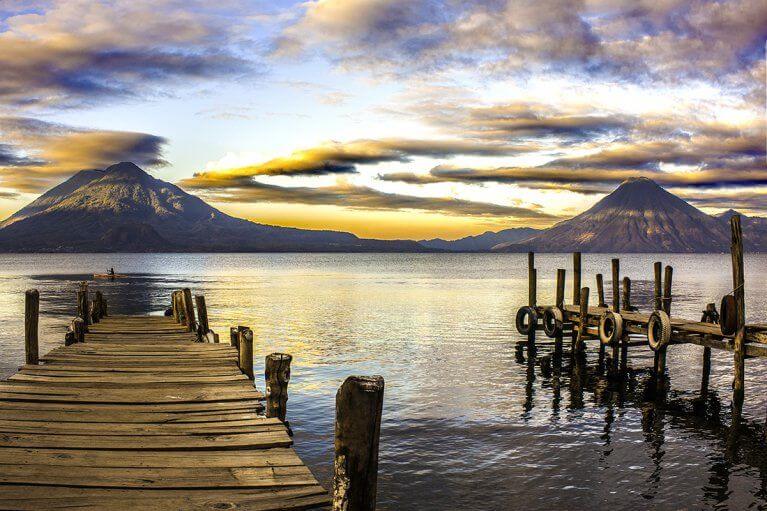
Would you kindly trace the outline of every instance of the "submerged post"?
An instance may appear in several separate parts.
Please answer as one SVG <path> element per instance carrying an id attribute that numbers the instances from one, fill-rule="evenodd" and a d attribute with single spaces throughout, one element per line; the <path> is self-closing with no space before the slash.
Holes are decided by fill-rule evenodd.
<path id="1" fill-rule="evenodd" d="M 281 353 L 273 353 L 265 357 L 265 375 L 267 402 L 266 417 L 275 417 L 286 423 L 286 417 L 288 394 L 288 386 L 290 378 L 290 366 L 292 359 L 292 355 Z"/>
<path id="2" fill-rule="evenodd" d="M 245 328 L 239 331 L 239 338 L 238 342 L 239 348 L 239 354 L 238 361 L 241 371 L 252 380 L 254 379 L 253 358 L 253 331 L 249 328 Z"/>
<path id="3" fill-rule="evenodd" d="M 26 290 L 25 297 L 25 363 L 31 365 L 37 365 L 39 362 L 39 340 L 38 336 L 39 318 L 39 293 L 37 289 Z"/>
<path id="4" fill-rule="evenodd" d="M 183 301 L 183 306 L 185 321 L 186 327 L 187 325 L 187 330 L 192 332 L 195 331 L 195 317 L 194 308 L 191 291 L 189 288 L 184 288 L 182 292 Z"/>
<path id="5" fill-rule="evenodd" d="M 206 304 L 204 295 L 195 295 L 195 302 L 197 309 L 197 314 L 198 320 L 203 336 L 210 331 L 209 325 Z"/>
<path id="6" fill-rule="evenodd" d="M 336 396 L 335 441 L 334 475 L 333 484 L 333 511 L 374 511 L 376 507 L 377 478 L 379 442 L 384 389 L 384 379 L 380 376 L 350 376 L 340 387 Z"/>

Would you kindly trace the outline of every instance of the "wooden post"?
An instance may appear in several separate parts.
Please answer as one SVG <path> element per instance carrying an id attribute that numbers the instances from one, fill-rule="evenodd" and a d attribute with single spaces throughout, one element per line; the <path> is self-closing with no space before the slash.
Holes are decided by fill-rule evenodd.
<path id="1" fill-rule="evenodd" d="M 90 313 L 91 323 L 94 324 L 98 323 L 100 319 L 99 316 L 99 308 L 98 303 L 95 297 L 94 298 L 91 303 Z"/>
<path id="2" fill-rule="evenodd" d="M 85 340 L 86 326 L 85 322 L 82 318 L 78 317 L 72 321 L 71 328 L 74 335 L 74 343 L 83 343 Z"/>
<path id="3" fill-rule="evenodd" d="M 579 326 L 576 341 L 572 352 L 585 350 L 585 344 L 586 328 L 588 323 L 589 287 L 585 287 L 581 289 L 579 297 Z"/>
<path id="4" fill-rule="evenodd" d="M 612 310 L 616 312 L 620 312 L 620 264 L 618 258 L 614 258 L 611 260 L 612 280 Z"/>
<path id="5" fill-rule="evenodd" d="M 239 354 L 238 361 L 241 371 L 252 380 L 254 380 L 254 371 L 253 366 L 254 362 L 253 355 L 253 334 L 252 330 L 248 328 L 239 331 L 239 338 L 238 342 L 239 348 Z"/>
<path id="6" fill-rule="evenodd" d="M 655 364 L 656 385 L 655 390 L 658 397 L 662 397 L 666 389 L 666 371 L 667 345 L 655 352 L 654 360 Z M 661 302 L 661 310 L 670 315 L 670 310 L 672 298 L 671 290 L 672 284 L 673 269 L 669 264 L 665 268 L 663 283 L 663 294 Z"/>
<path id="7" fill-rule="evenodd" d="M 632 307 L 631 304 L 631 280 L 628 276 L 623 278 L 622 293 L 622 297 L 623 309 L 630 311 Z M 628 334 L 625 334 L 621 342 L 620 363 L 620 371 L 625 374 L 627 370 L 628 346 Z"/>
<path id="8" fill-rule="evenodd" d="M 176 323 L 182 323 L 181 315 L 182 314 L 179 297 L 180 291 L 177 290 L 172 292 L 171 297 L 171 302 L 173 314 L 173 317 Z"/>
<path id="9" fill-rule="evenodd" d="M 672 283 L 673 269 L 669 264 L 665 268 L 663 288 L 663 310 L 670 316 L 671 312 L 672 292 Z"/>
<path id="10" fill-rule="evenodd" d="M 596 280 L 598 296 L 598 307 L 606 307 L 604 288 L 603 280 L 603 276 L 601 273 L 596 275 Z"/>
<path id="11" fill-rule="evenodd" d="M 265 375 L 267 402 L 266 416 L 280 418 L 278 419 L 285 423 L 288 397 L 288 385 L 290 378 L 290 365 L 292 360 L 292 356 L 288 354 L 278 353 L 274 353 L 266 356 L 265 361 Z"/>
<path id="12" fill-rule="evenodd" d="M 740 215 L 733 215 L 730 220 L 731 230 L 731 255 L 732 261 L 733 293 L 736 301 L 737 323 L 739 329 L 745 325 L 745 305 L 744 282 L 744 272 L 743 249 Z"/>
<path id="13" fill-rule="evenodd" d="M 185 323 L 189 332 L 194 332 L 196 328 L 195 320 L 194 305 L 192 300 L 192 296 L 190 288 L 183 288 L 183 307 L 185 319 Z"/>
<path id="14" fill-rule="evenodd" d="M 529 288 L 528 305 L 534 307 L 536 306 L 537 298 L 537 273 L 534 264 L 534 252 L 528 252 L 528 266 Z"/>
<path id="15" fill-rule="evenodd" d="M 95 300 L 97 304 L 98 314 L 99 320 L 106 316 L 104 299 L 102 291 L 95 291 Z"/>
<path id="16" fill-rule="evenodd" d="M 566 270 L 564 269 L 558 269 L 557 272 L 556 291 L 555 300 L 555 306 L 561 309 L 564 307 L 565 286 Z M 557 365 L 561 362 L 563 347 L 563 335 L 561 331 L 555 335 L 554 356 L 554 360 Z"/>
<path id="17" fill-rule="evenodd" d="M 77 316 L 81 318 L 85 321 L 87 331 L 87 325 L 88 325 L 90 321 L 89 305 L 88 294 L 88 287 L 87 282 L 84 281 L 80 283 L 79 288 L 77 294 Z"/>
<path id="18" fill-rule="evenodd" d="M 375 511 L 376 501 L 379 443 L 384 389 L 384 379 L 380 376 L 350 376 L 340 387 L 336 396 L 335 447 L 332 511 Z"/>
<path id="19" fill-rule="evenodd" d="M 574 252 L 573 257 L 573 305 L 579 305 L 580 301 L 581 283 L 581 252 Z"/>
<path id="20" fill-rule="evenodd" d="M 39 293 L 37 289 L 26 290 L 25 297 L 25 360 L 27 365 L 37 365 L 39 362 L 39 339 L 38 335 L 39 317 Z"/>
<path id="21" fill-rule="evenodd" d="M 611 262 L 612 310 L 619 313 L 621 309 L 620 308 L 620 263 L 618 258 L 613 258 Z M 612 347 L 611 362 L 608 372 L 608 376 L 613 378 L 617 377 L 619 370 L 620 344 L 626 342 L 623 338 L 618 342 L 614 343 Z"/>
<path id="22" fill-rule="evenodd" d="M 209 325 L 206 304 L 205 297 L 202 295 L 195 295 L 195 302 L 197 309 L 197 315 L 198 319 L 203 335 L 207 334 L 210 330 Z"/>
<path id="23" fill-rule="evenodd" d="M 663 310 L 662 294 L 662 274 L 661 276 L 662 268 L 662 262 L 654 262 L 654 310 Z"/>
<path id="24" fill-rule="evenodd" d="M 239 340 L 238 342 L 239 337 L 238 328 L 236 327 L 230 327 L 230 342 L 231 346 L 236 348 L 239 349 Z"/>
<path id="25" fill-rule="evenodd" d="M 701 391 L 700 389 L 701 398 L 705 400 L 708 393 L 711 365 L 711 348 L 708 346 L 704 347 L 703 358 L 701 384 Z M 701 320 L 702 322 L 713 323 L 713 319 L 712 314 L 715 310 L 715 304 L 713 303 L 708 304 Z"/>

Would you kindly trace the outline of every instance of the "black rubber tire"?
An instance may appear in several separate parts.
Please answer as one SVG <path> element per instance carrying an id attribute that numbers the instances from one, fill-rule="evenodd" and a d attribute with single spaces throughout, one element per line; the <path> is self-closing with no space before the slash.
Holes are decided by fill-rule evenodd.
<path id="1" fill-rule="evenodd" d="M 723 335 L 734 335 L 737 330 L 737 306 L 735 298 L 733 295 L 726 295 L 721 302 L 719 320 L 721 331 Z"/>
<path id="2" fill-rule="evenodd" d="M 607 311 L 600 317 L 599 326 L 599 337 L 602 344 L 609 346 L 613 346 L 619 342 L 623 335 L 623 321 L 622 317 L 619 313 L 611 311 Z"/>
<path id="3" fill-rule="evenodd" d="M 543 329 L 546 335 L 552 339 L 563 332 L 564 313 L 559 307 L 549 307 L 544 310 L 542 319 Z"/>
<path id="4" fill-rule="evenodd" d="M 537 321 L 537 311 L 532 307 L 528 306 L 524 306 L 517 311 L 515 323 L 518 331 L 521 335 L 529 335 L 531 328 L 535 328 Z M 525 322 L 526 318 L 528 322 Z"/>
<path id="5" fill-rule="evenodd" d="M 651 315 L 648 321 L 647 330 L 648 344 L 653 351 L 658 351 L 669 344 L 671 335 L 671 325 L 669 316 L 664 311 L 656 310 Z"/>

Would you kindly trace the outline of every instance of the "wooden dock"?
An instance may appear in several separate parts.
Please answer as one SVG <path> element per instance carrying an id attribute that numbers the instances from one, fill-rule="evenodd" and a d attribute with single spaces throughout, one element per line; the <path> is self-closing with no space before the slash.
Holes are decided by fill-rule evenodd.
<path id="1" fill-rule="evenodd" d="M 239 350 L 230 343 L 199 342 L 201 333 L 171 317 L 149 316 L 103 316 L 107 307 L 94 302 L 95 322 L 89 325 L 80 318 L 74 329 L 88 328 L 83 340 L 50 351 L 36 362 L 36 310 L 34 321 L 34 353 L 29 353 L 29 315 L 27 364 L 16 374 L 0 384 L 0 509 L 47 510 L 57 509 L 78 510 L 103 509 L 201 510 L 215 509 L 272 510 L 303 509 L 330 504 L 330 496 L 295 453 L 286 427 L 280 419 L 262 416 L 264 398 L 238 364 Z"/>

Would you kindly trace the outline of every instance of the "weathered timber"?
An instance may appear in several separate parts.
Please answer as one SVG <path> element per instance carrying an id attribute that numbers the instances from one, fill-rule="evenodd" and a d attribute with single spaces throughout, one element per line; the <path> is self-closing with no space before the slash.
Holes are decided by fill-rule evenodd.
<path id="1" fill-rule="evenodd" d="M 39 293 L 37 289 L 26 290 L 25 297 L 25 356 L 26 364 L 37 365 L 39 360 L 39 335 L 38 331 L 39 327 Z"/>
<path id="2" fill-rule="evenodd" d="M 566 269 L 558 269 L 557 274 L 555 300 L 555 306 L 561 309 L 564 307 L 565 287 Z M 563 351 L 563 334 L 561 329 L 555 334 L 554 355 L 555 363 L 560 365 Z"/>
<path id="3" fill-rule="evenodd" d="M 732 406 L 733 421 L 739 422 L 742 415 L 742 411 L 744 399 L 745 379 L 745 328 L 741 327 L 736 334 L 733 345 L 734 349 L 733 389 Z"/>
<path id="4" fill-rule="evenodd" d="M 253 333 L 251 329 L 247 328 L 244 328 L 238 331 L 238 338 L 239 354 L 238 361 L 241 371 L 252 380 L 254 379 L 253 338 Z"/>
<path id="5" fill-rule="evenodd" d="M 653 266 L 654 268 L 654 306 L 655 310 L 663 310 L 662 291 L 662 262 L 655 262 Z"/>
<path id="6" fill-rule="evenodd" d="M 622 306 L 623 304 L 622 314 L 625 316 L 626 311 L 632 311 L 631 298 L 631 280 L 628 276 L 623 278 L 622 291 Z M 620 354 L 620 374 L 626 374 L 628 367 L 628 332 L 624 331 L 624 336 L 621 343 Z"/>
<path id="7" fill-rule="evenodd" d="M 85 339 L 86 328 L 86 324 L 83 318 L 77 317 L 72 321 L 71 328 L 74 335 L 74 343 L 83 343 Z"/>
<path id="8" fill-rule="evenodd" d="M 171 297 L 171 303 L 173 316 L 175 323 L 182 323 L 182 313 L 180 301 L 179 297 L 180 291 L 177 290 L 172 292 Z"/>
<path id="9" fill-rule="evenodd" d="M 332 511 L 374 511 L 376 506 L 378 454 L 384 387 L 384 379 L 380 376 L 351 376 L 343 383 L 336 396 L 335 449 Z"/>
<path id="10" fill-rule="evenodd" d="M 732 269 L 733 293 L 736 302 L 737 322 L 738 328 L 745 326 L 745 302 L 744 285 L 745 281 L 743 255 L 743 244 L 740 217 L 740 215 L 733 215 L 730 220 L 731 230 L 731 249 Z"/>
<path id="11" fill-rule="evenodd" d="M 573 252 L 573 304 L 577 306 L 580 302 L 581 282 L 581 252 Z"/>
<path id="12" fill-rule="evenodd" d="M 196 326 L 194 308 L 191 291 L 189 288 L 184 288 L 182 291 L 182 302 L 183 306 L 184 314 L 185 325 L 187 326 L 187 330 L 191 332 L 195 332 Z"/>
<path id="13" fill-rule="evenodd" d="M 280 421 L 285 422 L 286 418 L 288 395 L 288 386 L 290 378 L 290 366 L 292 359 L 291 354 L 277 353 L 273 353 L 265 357 L 265 380 L 267 401 L 266 410 L 266 417 L 277 417 Z"/>
<path id="14" fill-rule="evenodd" d="M 606 307 L 605 296 L 604 290 L 603 275 L 600 273 L 596 275 L 596 280 L 598 300 L 598 307 Z"/>
<path id="15" fill-rule="evenodd" d="M 207 334 L 210 330 L 208 318 L 206 303 L 204 295 L 195 295 L 195 302 L 197 309 L 197 316 L 200 329 L 203 335 Z"/>
<path id="16" fill-rule="evenodd" d="M 612 310 L 619 313 L 621 309 L 620 302 L 620 262 L 618 258 L 613 258 L 611 261 L 611 276 L 612 298 Z M 611 348 L 611 363 L 608 369 L 608 376 L 614 378 L 618 376 L 619 370 L 620 344 L 626 342 L 625 336 L 624 334 L 618 343 L 614 343 Z"/>
<path id="17" fill-rule="evenodd" d="M 576 351 L 581 351 L 585 349 L 585 342 L 587 334 L 588 317 L 589 287 L 585 287 L 581 289 L 579 297 L 579 314 L 577 335 L 576 340 L 572 348 L 574 353 Z"/>
<path id="18" fill-rule="evenodd" d="M 88 283 L 84 281 L 79 284 L 79 287 L 77 293 L 77 317 L 81 318 L 85 321 L 87 330 L 87 326 L 90 322 L 89 300 L 88 297 Z"/>

